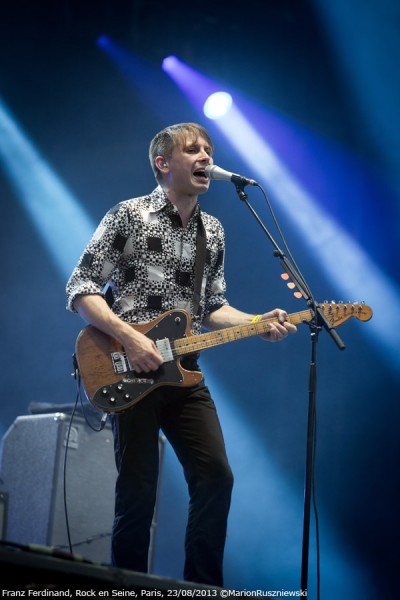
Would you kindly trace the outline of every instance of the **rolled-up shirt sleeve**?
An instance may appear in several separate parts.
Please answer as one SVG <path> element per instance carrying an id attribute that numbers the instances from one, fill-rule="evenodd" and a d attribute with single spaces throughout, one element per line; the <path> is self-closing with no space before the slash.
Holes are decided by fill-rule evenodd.
<path id="1" fill-rule="evenodd" d="M 66 289 L 67 297 L 67 308 L 75 313 L 74 301 L 78 295 L 97 294 L 104 295 L 104 289 L 117 265 L 129 235 L 128 215 L 122 203 L 112 208 L 104 217 L 97 228 L 93 236 L 84 250 L 67 283 Z"/>

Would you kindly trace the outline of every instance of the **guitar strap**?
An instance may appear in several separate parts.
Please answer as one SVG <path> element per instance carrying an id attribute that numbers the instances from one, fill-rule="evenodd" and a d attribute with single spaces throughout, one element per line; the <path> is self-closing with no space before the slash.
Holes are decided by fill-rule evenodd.
<path id="1" fill-rule="evenodd" d="M 199 308 L 204 268 L 206 259 L 206 233 L 201 216 L 201 212 L 199 212 L 197 227 L 196 248 L 196 255 L 194 271 L 193 301 L 193 317 L 197 316 L 200 312 Z"/>

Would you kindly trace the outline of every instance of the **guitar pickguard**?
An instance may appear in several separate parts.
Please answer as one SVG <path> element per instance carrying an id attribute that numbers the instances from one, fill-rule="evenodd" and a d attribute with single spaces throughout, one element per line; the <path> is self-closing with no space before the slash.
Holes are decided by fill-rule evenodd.
<path id="1" fill-rule="evenodd" d="M 164 362 L 157 371 L 152 371 L 148 373 L 139 372 L 129 369 L 129 364 L 123 353 L 112 352 L 110 357 L 114 365 L 115 372 L 119 372 L 123 368 L 126 372 L 119 381 L 104 385 L 95 392 L 92 401 L 98 408 L 106 412 L 123 412 L 138 402 L 145 396 L 158 387 L 167 385 L 174 386 L 184 385 L 184 369 L 181 368 L 179 359 L 173 358 Z M 188 322 L 186 312 L 174 311 L 165 315 L 148 330 L 145 335 L 156 343 L 165 340 L 169 340 L 169 346 L 177 339 L 185 338 Z M 121 355 L 116 357 L 117 353 Z"/>

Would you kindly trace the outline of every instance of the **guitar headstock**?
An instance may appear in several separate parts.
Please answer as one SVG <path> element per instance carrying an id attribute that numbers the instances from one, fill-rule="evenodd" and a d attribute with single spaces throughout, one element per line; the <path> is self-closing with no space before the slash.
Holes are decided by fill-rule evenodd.
<path id="1" fill-rule="evenodd" d="M 354 317 L 362 321 L 367 321 L 371 319 L 373 312 L 371 308 L 365 304 L 356 302 L 352 303 L 334 302 L 318 304 L 325 316 L 332 325 L 336 326 L 341 324 L 350 318 Z"/>

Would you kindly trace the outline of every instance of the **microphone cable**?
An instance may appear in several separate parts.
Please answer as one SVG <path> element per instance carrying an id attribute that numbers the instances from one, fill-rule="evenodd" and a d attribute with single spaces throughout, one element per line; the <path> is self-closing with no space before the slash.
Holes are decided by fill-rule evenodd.
<path id="1" fill-rule="evenodd" d="M 67 466 L 68 452 L 70 441 L 73 420 L 76 412 L 79 400 L 80 400 L 83 414 L 87 424 L 93 431 L 98 432 L 102 431 L 104 428 L 108 417 L 107 413 L 103 413 L 99 428 L 95 428 L 90 422 L 87 416 L 83 403 L 81 388 L 81 378 L 75 352 L 73 355 L 73 367 L 74 369 L 71 375 L 76 381 L 76 393 L 74 405 L 70 417 L 65 439 L 65 447 L 63 463 L 63 495 L 64 513 L 67 533 L 68 547 L 71 554 L 73 554 L 73 549 L 71 539 L 69 518 L 67 496 Z"/>

